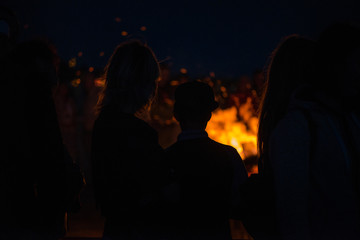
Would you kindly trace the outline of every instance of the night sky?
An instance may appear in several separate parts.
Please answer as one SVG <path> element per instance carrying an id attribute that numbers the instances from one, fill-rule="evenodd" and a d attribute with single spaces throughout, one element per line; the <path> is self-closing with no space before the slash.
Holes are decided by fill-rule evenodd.
<path id="1" fill-rule="evenodd" d="M 137 38 L 147 42 L 153 49 L 159 60 L 171 64 L 172 71 L 176 73 L 182 68 L 186 68 L 192 77 L 201 76 L 214 72 L 216 76 L 235 77 L 245 74 L 251 74 L 254 70 L 263 68 L 270 53 L 284 36 L 295 33 L 316 38 L 320 31 L 333 22 L 341 20 L 360 20 L 360 1 L 351 0 L 333 1 L 259 1 L 255 0 L 247 1 L 208 0 L 204 1 L 180 1 L 176 0 L 162 1 L 141 0 L 123 1 L 89 0 L 85 1 L 51 0 L 22 1 L 18 0 L 1 0 L 0 4 L 12 8 L 18 16 L 22 27 L 21 40 L 29 39 L 39 36 L 44 36 L 51 40 L 55 45 L 61 58 L 67 60 L 76 56 L 79 65 L 98 67 L 103 68 L 117 44 L 127 39 Z M 126 36 L 121 35 L 125 30 L 129 34 Z M 78 57 L 78 52 L 82 52 L 82 56 Z M 102 57 L 99 52 L 104 52 Z"/>

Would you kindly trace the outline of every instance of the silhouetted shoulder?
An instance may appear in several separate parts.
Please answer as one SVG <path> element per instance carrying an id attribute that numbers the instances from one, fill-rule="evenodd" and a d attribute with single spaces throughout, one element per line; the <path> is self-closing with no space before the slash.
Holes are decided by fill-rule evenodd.
<path id="1" fill-rule="evenodd" d="M 241 160 L 241 158 L 239 154 L 235 148 L 229 145 L 223 144 L 215 141 L 211 139 L 210 139 L 213 143 L 213 145 L 219 147 L 217 148 L 222 148 L 226 151 L 233 157 L 238 156 Z"/>
<path id="2" fill-rule="evenodd" d="M 136 141 L 148 140 L 150 139 L 153 143 L 157 143 L 157 133 L 149 124 L 142 120 L 136 117 L 131 114 L 124 113 L 120 111 L 114 106 L 108 106 L 103 108 L 103 109 L 96 121 L 94 127 L 95 131 L 101 129 L 102 134 L 109 136 L 120 137 L 119 132 L 123 133 L 123 137 L 126 135 L 131 138 L 138 140 Z"/>
<path id="3" fill-rule="evenodd" d="M 303 112 L 299 110 L 295 110 L 297 111 L 291 111 L 286 114 L 283 119 L 281 119 L 275 128 L 270 138 L 270 142 L 284 140 L 285 137 L 290 137 L 292 136 L 297 139 L 302 138 L 307 138 L 309 137 L 307 120 Z"/>
<path id="4" fill-rule="evenodd" d="M 207 137 L 203 138 L 191 139 L 187 140 L 179 141 L 174 144 L 165 150 L 168 157 L 168 161 L 183 161 L 181 162 L 195 161 L 199 163 L 213 163 L 217 162 L 223 166 L 228 164 L 232 166 L 233 159 L 237 159 L 242 160 L 236 149 L 231 146 L 219 143 Z"/>

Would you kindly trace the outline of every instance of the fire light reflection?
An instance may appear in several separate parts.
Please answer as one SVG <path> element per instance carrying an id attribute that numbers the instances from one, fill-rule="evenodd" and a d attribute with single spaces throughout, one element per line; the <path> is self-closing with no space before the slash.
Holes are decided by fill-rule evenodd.
<path id="1" fill-rule="evenodd" d="M 243 159 L 257 154 L 257 129 L 258 119 L 255 117 L 243 118 L 243 121 L 239 121 L 237 116 L 240 112 L 241 115 L 242 109 L 239 109 L 239 113 L 235 106 L 227 109 L 222 110 L 220 109 L 214 112 L 211 119 L 208 124 L 206 130 L 210 138 L 221 143 L 233 146 L 238 152 Z"/>

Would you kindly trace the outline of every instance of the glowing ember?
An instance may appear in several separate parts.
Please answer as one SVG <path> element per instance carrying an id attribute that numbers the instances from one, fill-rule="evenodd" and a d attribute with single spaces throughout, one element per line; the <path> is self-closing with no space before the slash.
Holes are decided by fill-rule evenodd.
<path id="1" fill-rule="evenodd" d="M 181 68 L 180 71 L 182 74 L 186 74 L 188 72 L 186 68 Z"/>
<path id="2" fill-rule="evenodd" d="M 72 68 L 76 66 L 77 62 L 76 63 L 76 58 L 71 58 L 68 62 L 69 67 Z"/>
<path id="3" fill-rule="evenodd" d="M 245 120 L 240 122 L 237 118 L 238 111 L 237 111 L 236 107 L 230 107 L 232 108 L 222 110 L 220 109 L 214 112 L 211 119 L 208 124 L 206 130 L 210 138 L 221 143 L 233 146 L 239 153 L 242 158 L 244 159 L 249 156 L 256 155 L 257 151 L 257 130 L 258 118 L 251 116 L 241 117 Z M 239 109 L 240 116 L 244 113 L 249 116 L 247 106 L 251 104 L 251 102 L 247 102 L 244 107 Z"/>
<path id="4" fill-rule="evenodd" d="M 71 81 L 71 85 L 74 87 L 78 87 L 79 86 L 81 82 L 80 78 L 76 78 L 78 79 L 75 79 Z"/>
<path id="5" fill-rule="evenodd" d="M 94 80 L 94 83 L 96 87 L 104 87 L 105 85 L 105 79 L 101 78 L 98 78 Z"/>

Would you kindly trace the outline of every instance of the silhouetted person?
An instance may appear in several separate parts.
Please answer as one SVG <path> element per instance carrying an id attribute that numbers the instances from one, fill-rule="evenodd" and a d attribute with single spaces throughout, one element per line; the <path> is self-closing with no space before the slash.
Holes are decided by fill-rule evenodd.
<path id="1" fill-rule="evenodd" d="M 6 202 L 1 220 L 1 231 L 4 239 L 56 239 L 65 234 L 65 213 L 69 208 L 73 199 L 72 190 L 75 185 L 70 176 L 73 172 L 71 159 L 66 154 L 62 141 L 51 91 L 52 85 L 57 83 L 55 63 L 56 56 L 50 47 L 46 43 L 34 40 L 17 44 L 9 57 L 8 82 L 9 90 L 5 93 L 8 100 L 7 107 L 5 112 L 6 122 L 3 126 L 3 135 L 6 139 L 6 154 L 2 161 L 1 183 L 2 195 Z M 75 192 L 80 190 L 80 187 Z"/>
<path id="2" fill-rule="evenodd" d="M 359 65 L 353 68 L 355 62 L 349 61 L 359 47 L 360 33 L 358 29 L 343 25 L 330 28 L 322 34 L 316 45 L 310 41 L 294 38 L 289 38 L 278 47 L 275 51 L 267 73 L 266 86 L 261 108 L 258 138 L 260 158 L 259 170 L 273 186 L 275 203 L 275 226 L 281 239 L 359 239 L 360 233 L 358 188 L 354 179 L 357 174 L 358 153 L 360 148 L 359 141 L 359 128 L 353 120 L 347 117 L 351 111 L 344 105 L 352 103 L 343 100 L 354 98 L 359 91 L 355 86 L 358 82 Z"/>
<path id="3" fill-rule="evenodd" d="M 281 206 L 276 204 L 276 186 L 274 186 L 274 171 L 269 160 L 271 151 L 270 146 L 272 142 L 270 138 L 274 130 L 287 113 L 289 108 L 289 104 L 296 89 L 301 87 L 311 80 L 306 78 L 312 77 L 311 73 L 311 62 L 316 44 L 312 41 L 296 35 L 290 35 L 283 40 L 273 52 L 271 56 L 270 63 L 266 70 L 266 80 L 264 86 L 262 99 L 260 107 L 258 137 L 258 149 L 259 161 L 258 168 L 259 174 L 252 175 L 246 185 L 244 195 L 246 200 L 244 204 L 246 213 L 244 219 L 244 224 L 249 233 L 256 239 L 280 239 L 276 213 L 277 207 L 281 208 Z M 290 146 L 285 145 L 283 146 L 278 146 L 279 150 L 283 150 Z M 289 156 L 288 161 L 291 162 L 294 156 Z M 298 211 L 295 204 L 293 211 Z"/>
<path id="4" fill-rule="evenodd" d="M 106 219 L 104 233 L 104 239 L 155 239 L 153 225 L 158 215 L 155 208 L 156 194 L 163 176 L 158 167 L 161 163 L 163 151 L 158 142 L 157 132 L 146 122 L 148 110 L 151 99 L 156 89 L 156 82 L 159 76 L 159 68 L 157 60 L 150 48 L 138 41 L 131 41 L 120 44 L 115 50 L 106 68 L 106 81 L 100 101 L 100 113 L 94 125 L 92 141 L 92 155 L 94 174 L 94 185 L 97 203 Z"/>
<path id="5" fill-rule="evenodd" d="M 8 33 L 0 32 L 0 78 L 2 81 L 2 87 L 3 91 L 10 89 L 11 87 L 10 82 L 11 84 L 10 77 L 10 68 L 9 70 L 11 64 L 9 60 L 12 51 L 16 45 L 18 35 L 19 27 L 18 19 L 17 18 L 13 11 L 5 7 L 0 6 L 0 21 L 5 22 L 8 26 Z M 1 103 L 3 103 L 2 108 L 3 110 L 7 111 L 8 104 L 5 104 L 8 96 L 11 96 L 11 94 L 7 94 L 7 91 L 1 95 Z"/>
<path id="6" fill-rule="evenodd" d="M 166 149 L 166 155 L 172 170 L 175 184 L 179 187 L 179 197 L 174 206 L 172 219 L 175 226 L 174 231 L 175 239 L 231 239 L 229 223 L 230 213 L 233 208 L 240 202 L 239 189 L 241 184 L 247 180 L 247 174 L 241 158 L 237 152 L 233 147 L 221 144 L 210 139 L 205 130 L 208 121 L 210 120 L 212 111 L 218 107 L 218 103 L 214 99 L 214 94 L 212 88 L 205 83 L 197 82 L 190 82 L 181 85 L 176 89 L 175 94 L 174 116 L 179 122 L 182 130 L 176 143 Z"/>

